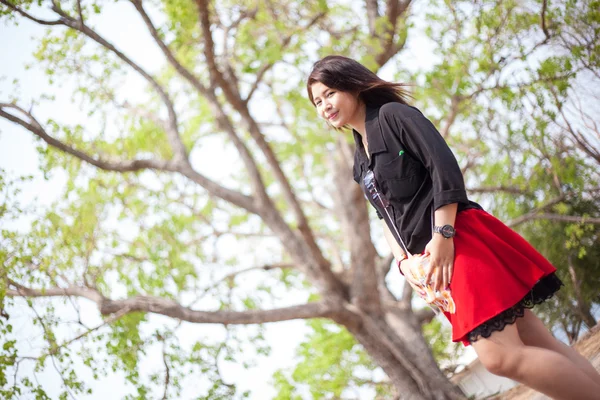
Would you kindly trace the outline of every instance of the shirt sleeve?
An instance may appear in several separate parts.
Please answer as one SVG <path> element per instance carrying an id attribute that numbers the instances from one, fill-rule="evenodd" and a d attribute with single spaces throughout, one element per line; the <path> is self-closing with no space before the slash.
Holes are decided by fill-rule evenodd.
<path id="1" fill-rule="evenodd" d="M 454 155 L 441 135 L 431 122 L 420 113 L 417 109 L 397 103 L 391 103 L 395 105 L 384 111 L 381 123 L 387 124 L 391 131 L 398 135 L 401 141 L 412 155 L 422 163 L 428 171 L 432 179 L 434 210 L 448 204 L 457 203 L 468 203 L 463 176 L 457 161 Z"/>

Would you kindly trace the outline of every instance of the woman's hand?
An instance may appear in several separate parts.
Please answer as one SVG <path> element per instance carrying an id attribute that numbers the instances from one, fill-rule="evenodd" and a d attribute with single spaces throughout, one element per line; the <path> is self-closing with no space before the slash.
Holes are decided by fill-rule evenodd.
<path id="1" fill-rule="evenodd" d="M 434 234 L 432 240 L 425 246 L 425 253 L 429 255 L 429 269 L 426 275 L 426 282 L 431 283 L 434 290 L 441 290 L 447 288 L 449 285 L 453 274 L 454 252 L 454 243 L 452 238 L 446 239 L 442 235 Z"/>

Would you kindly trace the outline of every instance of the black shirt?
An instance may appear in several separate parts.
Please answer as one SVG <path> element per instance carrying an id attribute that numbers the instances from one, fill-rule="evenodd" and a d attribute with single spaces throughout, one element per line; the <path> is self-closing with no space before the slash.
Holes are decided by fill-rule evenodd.
<path id="1" fill-rule="evenodd" d="M 468 200 L 462 174 L 455 157 L 440 134 L 433 125 L 417 108 L 399 103 L 388 103 L 378 108 L 367 107 L 365 125 L 370 161 L 367 157 L 360 133 L 353 131 L 356 147 L 353 172 L 354 180 L 359 183 L 368 200 L 375 208 L 380 219 L 384 216 L 387 224 L 397 241 L 399 240 L 394 228 L 390 224 L 394 223 L 411 253 L 421 253 L 432 237 L 431 212 L 450 203 L 458 203 L 458 212 L 471 208 L 481 208 L 478 204 Z M 364 183 L 364 178 L 369 170 L 373 171 L 377 185 L 382 195 L 389 203 L 386 211 L 379 202 L 374 201 Z M 386 218 L 389 212 L 391 219 Z"/>

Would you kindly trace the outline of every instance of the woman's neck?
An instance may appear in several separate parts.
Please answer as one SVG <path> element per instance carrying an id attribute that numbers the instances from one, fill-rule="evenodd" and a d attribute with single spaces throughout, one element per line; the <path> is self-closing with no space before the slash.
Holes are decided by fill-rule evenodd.
<path id="1" fill-rule="evenodd" d="M 357 107 L 356 111 L 351 120 L 347 122 L 351 127 L 359 133 L 362 137 L 366 139 L 365 118 L 366 120 L 366 107 L 364 103 L 360 103 Z"/>

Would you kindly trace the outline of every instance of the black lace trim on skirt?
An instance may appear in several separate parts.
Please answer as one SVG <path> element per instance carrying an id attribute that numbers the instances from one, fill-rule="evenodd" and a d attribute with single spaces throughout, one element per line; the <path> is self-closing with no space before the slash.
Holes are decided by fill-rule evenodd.
<path id="1" fill-rule="evenodd" d="M 506 325 L 514 324 L 517 318 L 524 316 L 525 309 L 532 309 L 535 305 L 543 303 L 551 297 L 564 285 L 560 279 L 553 273 L 540 279 L 525 297 L 514 306 L 506 310 L 478 326 L 467 334 L 467 338 L 469 342 L 473 342 L 482 337 L 487 338 L 495 331 L 502 331 Z"/>

